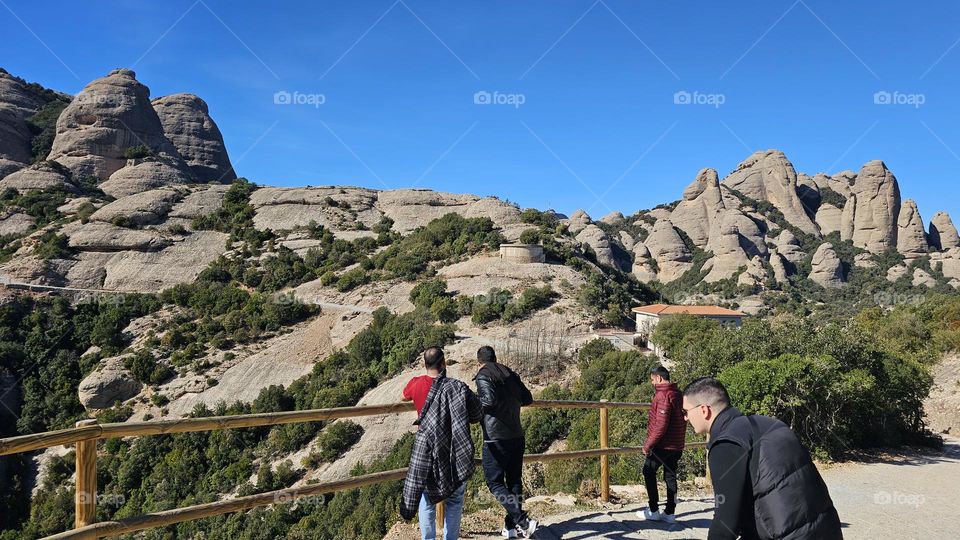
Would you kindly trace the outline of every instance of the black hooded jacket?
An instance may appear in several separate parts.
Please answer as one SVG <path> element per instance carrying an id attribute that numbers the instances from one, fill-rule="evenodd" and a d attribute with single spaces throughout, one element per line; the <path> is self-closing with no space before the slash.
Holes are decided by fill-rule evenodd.
<path id="1" fill-rule="evenodd" d="M 494 362 L 488 362 L 481 367 L 474 378 L 484 414 L 481 424 L 485 441 L 514 439 L 524 436 L 520 421 L 520 408 L 533 402 L 532 396 L 517 374 L 504 365 Z"/>

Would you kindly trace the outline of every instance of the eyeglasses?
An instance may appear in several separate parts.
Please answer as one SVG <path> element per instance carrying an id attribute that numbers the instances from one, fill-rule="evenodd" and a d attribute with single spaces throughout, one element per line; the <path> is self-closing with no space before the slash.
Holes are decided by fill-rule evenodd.
<path id="1" fill-rule="evenodd" d="M 687 420 L 689 411 L 690 411 L 697 408 L 697 407 L 704 406 L 710 407 L 710 405 L 706 405 L 701 403 L 693 406 L 692 407 L 683 409 L 683 416 L 685 420 L 686 418 Z"/>

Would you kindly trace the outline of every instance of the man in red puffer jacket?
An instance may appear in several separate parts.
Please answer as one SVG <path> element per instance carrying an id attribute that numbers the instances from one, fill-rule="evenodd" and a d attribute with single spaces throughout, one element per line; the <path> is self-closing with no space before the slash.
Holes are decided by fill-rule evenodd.
<path id="1" fill-rule="evenodd" d="M 649 507 L 636 513 L 640 517 L 648 520 L 675 523 L 675 514 L 677 487 L 677 468 L 684 448 L 686 427 L 682 402 L 682 394 L 676 384 L 670 382 L 669 370 L 659 365 L 651 370 L 650 379 L 656 391 L 648 412 L 648 424 L 647 437 L 643 449 L 646 459 L 642 470 L 648 495 Z M 659 512 L 659 499 L 657 483 L 657 471 L 663 465 L 667 496 L 663 512 Z"/>

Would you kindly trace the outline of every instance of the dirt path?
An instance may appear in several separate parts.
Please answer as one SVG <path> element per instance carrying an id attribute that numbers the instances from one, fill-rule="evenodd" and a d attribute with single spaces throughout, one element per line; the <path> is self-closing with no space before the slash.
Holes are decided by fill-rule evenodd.
<path id="1" fill-rule="evenodd" d="M 915 539 L 956 539 L 960 530 L 960 501 L 957 496 L 960 483 L 960 439 L 948 438 L 942 452 L 905 451 L 876 457 L 874 462 L 836 465 L 822 471 L 844 526 L 844 538 L 848 540 L 874 540 L 880 538 Z M 634 514 L 646 504 L 609 505 L 605 508 L 541 508 L 542 527 L 534 536 L 542 540 L 633 539 L 705 539 L 712 517 L 712 497 L 706 496 L 696 499 L 683 499 L 677 509 L 678 524 L 671 526 L 643 521 Z M 496 511 L 487 510 L 464 518 L 464 538 L 491 540 L 501 537 L 491 534 L 497 525 Z M 418 538 L 415 526 L 396 527 L 387 538 Z"/>
<path id="2" fill-rule="evenodd" d="M 842 520 L 846 525 L 844 538 L 899 538 L 948 539 L 957 538 L 960 533 L 960 501 L 957 497 L 960 484 L 960 439 L 946 437 L 943 451 L 939 453 L 899 452 L 872 463 L 845 464 L 825 471 L 824 475 Z"/>

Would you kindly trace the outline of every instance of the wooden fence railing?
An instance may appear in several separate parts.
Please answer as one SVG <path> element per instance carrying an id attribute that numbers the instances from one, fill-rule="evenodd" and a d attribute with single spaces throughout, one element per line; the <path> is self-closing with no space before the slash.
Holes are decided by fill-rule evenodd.
<path id="1" fill-rule="evenodd" d="M 378 483 L 404 479 L 406 468 L 361 475 L 333 482 L 307 485 L 136 516 L 116 521 L 96 523 L 97 465 L 96 441 L 103 439 L 265 426 L 397 413 L 415 410 L 413 403 L 402 403 L 282 412 L 135 422 L 98 424 L 96 420 L 81 420 L 74 428 L 0 439 L 0 456 L 42 449 L 67 444 L 76 444 L 75 528 L 46 538 L 53 539 L 90 539 L 123 534 L 274 504 L 288 503 L 300 498 L 353 489 Z M 524 462 L 546 462 L 560 460 L 600 457 L 600 494 L 603 501 L 609 500 L 609 456 L 643 452 L 641 447 L 609 447 L 608 418 L 610 409 L 643 410 L 649 409 L 649 403 L 585 401 L 537 400 L 528 407 L 562 409 L 583 408 L 598 409 L 600 417 L 599 448 L 586 450 L 524 455 Z M 704 442 L 687 442 L 687 448 L 704 448 Z"/>

